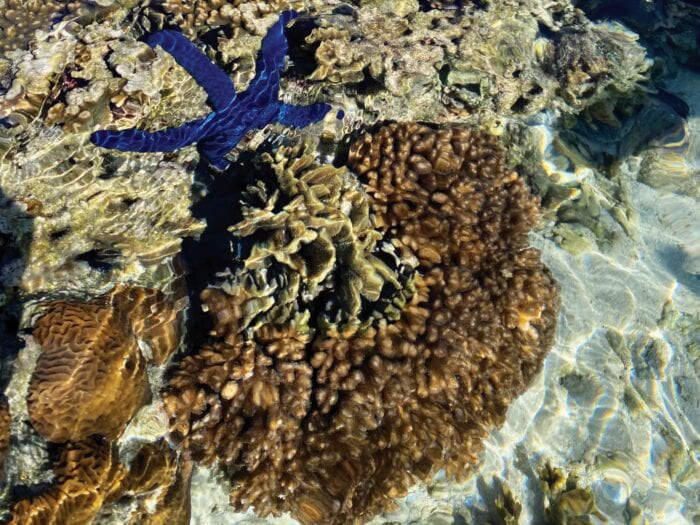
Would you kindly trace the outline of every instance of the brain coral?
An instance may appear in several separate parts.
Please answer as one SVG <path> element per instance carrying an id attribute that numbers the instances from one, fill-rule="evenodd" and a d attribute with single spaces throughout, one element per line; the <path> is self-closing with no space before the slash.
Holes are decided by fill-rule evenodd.
<path id="1" fill-rule="evenodd" d="M 177 525 L 189 523 L 189 481 L 190 463 L 179 463 L 176 453 L 163 442 L 141 444 L 127 466 L 120 463 L 116 448 L 105 440 L 100 438 L 69 443 L 64 446 L 54 467 L 54 481 L 51 487 L 30 498 L 18 501 L 12 504 L 10 525 L 78 525 L 102 522 L 100 512 L 103 507 L 123 499 L 136 500 L 133 510 L 130 514 L 128 523 L 150 525 L 162 524 Z"/>
<path id="2" fill-rule="evenodd" d="M 43 349 L 31 379 L 27 401 L 30 420 L 35 429 L 47 440 L 57 442 L 84 439 L 95 433 L 111 440 L 118 436 L 135 413 L 149 397 L 145 354 L 139 347 L 139 339 L 146 344 L 150 357 L 157 363 L 163 362 L 174 349 L 177 341 L 177 317 L 165 296 L 157 291 L 120 285 L 107 294 L 88 302 L 75 302 L 57 301 L 49 304 L 46 312 L 36 323 L 33 334 Z"/>
<path id="3" fill-rule="evenodd" d="M 15 525 L 59 525 L 63 524 L 80 525 L 91 523 L 105 501 L 113 499 L 124 475 L 124 470 L 116 460 L 112 445 L 102 440 L 88 440 L 83 442 L 71 443 L 65 446 L 55 467 L 55 483 L 51 488 L 29 499 L 20 500 L 11 507 L 12 516 L 8 524 Z"/>
<path id="4" fill-rule="evenodd" d="M 436 131 L 416 124 L 391 125 L 363 137 L 350 148 L 350 165 L 364 178 L 373 227 L 397 246 L 403 259 L 418 258 L 419 268 L 406 283 L 406 298 L 395 318 L 377 317 L 354 332 L 325 331 L 294 320 L 276 325 L 273 318 L 244 331 L 241 326 L 247 315 L 245 290 L 207 291 L 203 296 L 218 325 L 213 334 L 220 339 L 181 361 L 163 395 L 173 435 L 193 459 L 224 466 L 233 483 L 231 502 L 238 510 L 253 506 L 262 516 L 287 511 L 303 523 L 345 523 L 362 521 L 387 508 L 415 482 L 429 477 L 442 466 L 450 477 L 462 477 L 477 460 L 482 438 L 490 428 L 502 422 L 509 403 L 522 392 L 538 369 L 553 337 L 558 300 L 557 287 L 539 260 L 538 251 L 527 247 L 527 234 L 537 218 L 538 204 L 518 174 L 506 169 L 494 138 L 462 129 Z M 256 262 L 252 254 L 244 264 Z"/>

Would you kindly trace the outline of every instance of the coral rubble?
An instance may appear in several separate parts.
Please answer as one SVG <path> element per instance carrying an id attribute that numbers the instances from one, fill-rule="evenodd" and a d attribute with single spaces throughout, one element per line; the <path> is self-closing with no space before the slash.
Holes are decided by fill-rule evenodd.
<path id="1" fill-rule="evenodd" d="M 149 390 L 146 372 L 146 358 L 139 347 L 139 339 L 146 344 L 154 361 L 163 363 L 178 344 L 177 327 L 178 320 L 167 300 L 160 292 L 119 285 L 110 293 L 87 302 L 56 301 L 47 305 L 47 312 L 37 320 L 33 335 L 43 349 L 31 380 L 28 396 L 29 416 L 35 429 L 49 441 L 59 442 L 83 440 L 94 434 L 113 440 L 120 434 L 136 411 L 148 400 Z"/>
<path id="2" fill-rule="evenodd" d="M 538 250 L 527 248 L 527 234 L 537 217 L 537 203 L 518 174 L 505 168 L 502 155 L 492 136 L 462 129 L 435 130 L 414 124 L 392 124 L 359 139 L 350 149 L 350 166 L 362 177 L 369 199 L 370 221 L 377 234 L 392 239 L 402 260 L 418 260 L 418 270 L 406 284 L 406 297 L 393 318 L 378 316 L 355 331 L 329 330 L 288 313 L 300 302 L 290 302 L 286 314 L 267 317 L 262 324 L 244 325 L 253 310 L 277 307 L 281 301 L 251 302 L 246 288 L 230 286 L 226 292 L 208 290 L 202 295 L 217 323 L 213 334 L 220 339 L 181 361 L 164 393 L 165 407 L 171 418 L 172 434 L 193 459 L 225 466 L 233 479 L 232 503 L 238 510 L 252 506 L 263 515 L 288 511 L 303 523 L 344 523 L 367 518 L 388 507 L 413 484 L 444 466 L 449 477 L 462 477 L 477 460 L 481 440 L 489 428 L 502 422 L 510 401 L 524 389 L 538 369 L 552 339 L 557 307 L 557 288 L 539 260 Z M 279 253 L 266 247 L 271 243 L 310 243 L 320 235 L 305 236 L 306 224 L 328 227 L 332 223 L 309 216 L 290 228 L 293 210 L 313 212 L 329 194 L 327 184 L 311 191 L 310 181 L 332 179 L 333 169 L 320 167 L 297 178 L 294 170 L 276 170 L 283 193 L 296 185 L 307 206 L 291 203 L 275 214 L 275 201 L 232 229 L 244 235 L 255 231 L 246 225 L 261 224 L 271 233 L 256 240 L 243 268 L 253 267 Z M 279 260 L 307 276 L 304 256 L 290 259 L 282 249 Z M 290 166 L 309 164 L 302 159 L 289 161 Z M 314 250 L 308 255 L 330 253 L 327 248 Z M 339 206 L 350 217 L 352 207 Z"/>

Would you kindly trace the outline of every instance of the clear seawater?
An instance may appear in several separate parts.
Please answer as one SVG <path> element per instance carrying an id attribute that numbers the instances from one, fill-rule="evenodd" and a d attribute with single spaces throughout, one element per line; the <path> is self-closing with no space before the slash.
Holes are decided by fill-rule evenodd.
<path id="1" fill-rule="evenodd" d="M 575 2 L 586 16 L 600 24 L 611 24 L 626 38 L 634 34 L 653 66 L 638 104 L 615 125 L 592 121 L 587 115 L 562 116 L 556 107 L 545 107 L 526 118 L 502 115 L 504 134 L 510 118 L 530 136 L 530 166 L 537 164 L 538 173 L 577 194 L 572 201 L 589 199 L 591 206 L 571 206 L 581 214 L 563 217 L 545 207 L 542 223 L 530 235 L 531 245 L 541 250 L 542 259 L 560 285 L 561 304 L 555 341 L 540 372 L 524 394 L 511 404 L 504 425 L 489 433 L 479 466 L 465 482 L 455 483 L 439 471 L 431 482 L 418 485 L 390 512 L 372 519 L 372 524 L 499 524 L 498 502 L 507 488 L 522 505 L 519 524 L 544 523 L 544 499 L 540 476 L 545 463 L 577 477 L 578 487 L 591 491 L 596 506 L 584 523 L 699 524 L 700 516 L 700 26 L 676 21 L 697 4 L 680 0 L 625 2 Z M 14 410 L 26 410 L 22 400 L 38 350 L 30 341 L 33 308 L 47 298 L 95 296 L 107 290 L 116 255 L 108 249 L 77 243 L 72 264 L 41 271 L 39 247 L 20 223 L 31 202 L 21 199 L 23 188 L 61 188 L 62 204 L 37 222 L 54 220 L 67 207 L 80 207 L 94 180 L 64 177 L 60 170 L 32 173 L 37 158 L 27 154 L 20 172 L 0 163 L 0 284 L 9 300 L 2 303 L 2 385 Z M 228 189 L 214 177 L 175 187 L 178 174 L 194 175 L 184 168 L 196 153 L 190 151 L 169 159 L 171 171 L 156 171 L 157 161 L 139 165 L 142 188 L 153 206 L 161 206 L 178 191 L 183 199 L 164 205 L 186 210 L 198 192 L 214 194 L 212 208 L 202 212 L 208 223 L 217 225 L 230 206 Z M 229 488 L 215 469 L 196 466 L 191 484 L 191 523 L 205 525 L 257 523 L 296 523 L 290 517 L 260 518 L 251 511 L 237 514 L 229 505 Z M 25 430 L 13 436 L 8 481 L 31 487 L 50 480 L 46 473 L 48 452 Z M 180 246 L 175 241 L 167 265 L 148 267 L 135 263 L 122 271 L 134 281 L 165 284 L 183 269 L 171 263 Z M 157 407 L 147 407 L 120 440 L 155 439 L 167 425 Z M 30 119 L 31 139 L 50 151 L 65 138 L 65 132 Z M 393 118 L 354 110 L 343 123 L 348 134 Z M 0 157 L 24 139 L 10 132 L 18 122 L 0 115 Z M 199 118 L 204 95 L 185 83 L 184 120 Z M 7 98 L 20 60 L 13 55 L 0 84 L 0 109 Z M 319 159 L 332 160 L 348 144 L 320 145 L 317 152 Z M 4 505 L 26 493 L 1 484 Z M 144 81 L 143 91 L 158 91 L 158 81 L 138 79 L 134 73 L 129 81 Z M 458 125 L 444 115 L 435 115 L 430 125 Z M 14 431 L 27 425 L 27 418 L 13 411 Z M 659 12 L 683 29 L 666 29 L 658 20 Z M 434 2 L 444 9 L 463 9 L 464 2 Z M 201 232 L 193 223 L 186 224 L 181 238 Z M 276 132 L 268 130 L 250 140 L 263 142 Z M 58 59 L 61 49 L 42 58 L 44 64 Z M 123 230 L 136 239 L 142 224 Z M 206 250 L 218 250 L 222 239 L 212 239 Z M 343 9 L 340 2 L 327 2 L 326 10 Z M 203 250 L 185 241 L 184 250 Z M 419 64 L 396 64 L 419 71 Z M 103 523 L 119 523 L 119 514 L 110 518 Z M 186 220 L 173 210 L 172 221 Z M 534 2 L 546 13 L 547 2 Z"/>

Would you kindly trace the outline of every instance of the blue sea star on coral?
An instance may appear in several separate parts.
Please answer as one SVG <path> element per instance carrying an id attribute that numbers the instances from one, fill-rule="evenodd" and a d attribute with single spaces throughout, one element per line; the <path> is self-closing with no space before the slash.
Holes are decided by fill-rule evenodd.
<path id="1" fill-rule="evenodd" d="M 109 130 L 96 131 L 91 136 L 92 142 L 99 146 L 124 151 L 151 152 L 171 152 L 195 143 L 204 159 L 216 169 L 225 170 L 229 163 L 226 156 L 239 142 L 249 130 L 258 129 L 275 122 L 292 127 L 303 127 L 318 121 L 329 111 L 330 105 L 323 103 L 301 106 L 287 104 L 278 100 L 280 74 L 288 47 L 284 31 L 285 23 L 299 15 L 295 11 L 284 11 L 263 39 L 261 52 L 256 64 L 256 75 L 245 92 L 237 94 L 228 75 L 214 64 L 191 42 L 181 33 L 168 29 L 149 35 L 145 41 L 152 47 L 160 46 L 174 57 L 177 62 L 204 88 L 213 111 L 205 117 L 185 124 L 179 127 L 152 132 L 135 129 L 117 131 Z"/>

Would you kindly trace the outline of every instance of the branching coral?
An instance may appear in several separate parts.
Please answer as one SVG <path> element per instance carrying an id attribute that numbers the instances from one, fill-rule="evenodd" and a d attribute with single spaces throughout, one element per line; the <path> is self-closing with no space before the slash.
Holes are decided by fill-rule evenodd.
<path id="1" fill-rule="evenodd" d="M 149 392 L 146 370 L 146 359 L 139 347 L 139 338 L 147 345 L 151 358 L 158 363 L 163 363 L 174 350 L 178 340 L 178 320 L 172 306 L 160 292 L 125 286 L 118 286 L 110 293 L 86 303 L 59 301 L 48 304 L 47 313 L 37 320 L 33 335 L 43 348 L 31 381 L 28 396 L 29 416 L 35 429 L 47 440 L 56 442 L 85 439 L 95 433 L 111 440 L 118 436 L 135 413 L 147 400 Z"/>
<path id="2" fill-rule="evenodd" d="M 67 13 L 73 13 L 78 10 L 82 2 L 78 1 L 56 0 L 1 0 L 0 5 L 0 54 L 4 55 L 13 50 L 23 48 L 35 34 L 37 30 L 48 30 L 52 22 L 63 17 Z"/>
<path id="3" fill-rule="evenodd" d="M 246 30 L 260 34 L 264 34 L 264 29 L 261 33 L 256 21 L 264 16 L 277 13 L 296 6 L 301 3 L 288 0 L 274 0 L 266 2 L 261 2 L 246 0 L 237 0 L 230 2 L 222 0 L 158 0 L 155 4 L 165 13 L 172 17 L 173 21 L 178 24 L 185 33 L 191 35 L 201 31 L 207 31 L 214 27 L 229 25 L 235 27 L 243 26 Z"/>
<path id="4" fill-rule="evenodd" d="M 305 3 L 298 0 L 273 0 L 265 2 L 246 0 L 225 1 L 221 0 L 157 0 L 145 9 L 142 24 L 149 32 L 163 28 L 166 20 L 170 25 L 175 24 L 191 39 L 206 32 L 216 36 L 214 41 L 210 40 L 212 47 L 212 57 L 215 52 L 220 63 L 233 64 L 235 86 L 240 90 L 255 74 L 255 58 L 260 48 L 262 38 L 270 27 L 277 19 L 280 12 L 292 9 L 304 9 Z"/>
<path id="5" fill-rule="evenodd" d="M 509 403 L 523 390 L 537 370 L 551 342 L 557 305 L 557 289 L 534 249 L 527 249 L 527 234 L 537 217 L 537 203 L 519 176 L 504 167 L 501 153 L 492 137 L 465 130 L 434 130 L 413 124 L 390 125 L 359 140 L 350 151 L 350 163 L 365 180 L 375 227 L 393 238 L 405 258 L 417 257 L 420 273 L 407 282 L 407 298 L 394 319 L 379 318 L 350 334 L 310 329 L 296 321 L 274 326 L 271 318 L 249 330 L 241 330 L 248 314 L 246 290 L 208 291 L 203 295 L 218 323 L 213 333 L 223 338 L 185 359 L 173 375 L 163 396 L 174 436 L 192 458 L 229 467 L 234 485 L 230 500 L 238 510 L 251 506 L 264 515 L 288 510 L 303 523 L 343 523 L 363 520 L 387 507 L 419 479 L 426 479 L 442 465 L 449 476 L 460 477 L 476 462 L 481 439 L 489 428 L 502 422 Z M 256 243 L 245 265 L 256 264 Z M 285 224 L 269 220 L 268 226 Z"/>

